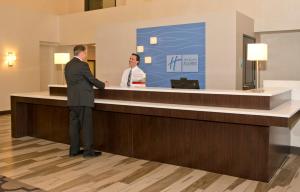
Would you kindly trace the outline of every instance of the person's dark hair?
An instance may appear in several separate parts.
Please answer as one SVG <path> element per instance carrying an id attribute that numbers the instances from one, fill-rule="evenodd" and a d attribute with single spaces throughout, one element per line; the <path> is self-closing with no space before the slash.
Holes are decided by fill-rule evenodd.
<path id="1" fill-rule="evenodd" d="M 78 56 L 80 52 L 82 52 L 86 50 L 86 47 L 83 45 L 76 45 L 73 50 L 74 52 L 74 56 Z"/>
<path id="2" fill-rule="evenodd" d="M 134 53 L 131 54 L 134 56 L 136 56 L 136 59 L 139 63 L 137 64 L 140 64 L 140 57 L 138 54 Z"/>

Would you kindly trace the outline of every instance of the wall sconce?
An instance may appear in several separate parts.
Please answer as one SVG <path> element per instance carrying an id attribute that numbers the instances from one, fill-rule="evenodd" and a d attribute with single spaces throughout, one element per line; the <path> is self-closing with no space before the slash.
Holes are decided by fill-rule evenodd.
<path id="1" fill-rule="evenodd" d="M 144 51 L 144 46 L 137 46 L 137 53 L 143 53 Z"/>
<path id="2" fill-rule="evenodd" d="M 152 45 L 156 45 L 158 42 L 158 38 L 156 37 L 150 37 L 150 44 Z"/>
<path id="3" fill-rule="evenodd" d="M 151 64 L 152 62 L 152 57 L 148 56 L 149 57 L 145 57 L 145 64 Z"/>
<path id="4" fill-rule="evenodd" d="M 14 64 L 16 60 L 16 56 L 15 53 L 11 52 L 8 52 L 6 58 L 6 62 L 9 67 L 13 67 Z"/>

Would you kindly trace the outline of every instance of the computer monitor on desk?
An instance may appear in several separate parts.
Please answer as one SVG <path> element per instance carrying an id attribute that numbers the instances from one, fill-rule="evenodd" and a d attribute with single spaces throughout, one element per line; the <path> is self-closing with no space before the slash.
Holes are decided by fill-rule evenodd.
<path id="1" fill-rule="evenodd" d="M 179 80 L 171 80 L 171 84 L 172 88 L 183 89 L 200 89 L 199 82 L 198 80 L 189 80 L 186 78 L 182 78 Z"/>

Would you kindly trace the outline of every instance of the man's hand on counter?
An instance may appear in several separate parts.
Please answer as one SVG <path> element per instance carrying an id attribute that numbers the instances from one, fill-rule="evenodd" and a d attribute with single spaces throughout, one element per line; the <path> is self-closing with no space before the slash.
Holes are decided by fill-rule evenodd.
<path id="1" fill-rule="evenodd" d="M 105 81 L 105 87 L 109 87 L 109 81 Z"/>

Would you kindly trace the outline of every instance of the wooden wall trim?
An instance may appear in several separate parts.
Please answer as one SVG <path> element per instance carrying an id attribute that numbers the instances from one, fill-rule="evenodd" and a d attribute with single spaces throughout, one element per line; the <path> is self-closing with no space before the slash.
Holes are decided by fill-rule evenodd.
<path id="1" fill-rule="evenodd" d="M 0 115 L 7 115 L 11 114 L 11 110 L 7 110 L 3 111 L 0 111 Z"/>
<path id="2" fill-rule="evenodd" d="M 129 90 L 115 90 L 107 89 L 103 91 L 95 90 L 95 98 L 101 99 L 120 100 L 142 102 L 162 103 L 169 104 L 180 104 L 185 105 L 204 106 L 225 107 L 236 108 L 255 109 L 268 110 L 272 109 L 281 104 L 291 99 L 290 91 L 288 92 L 270 97 L 271 96 L 260 96 L 238 95 L 215 94 L 197 93 L 188 93 L 166 92 L 139 91 Z M 67 88 L 63 87 L 50 87 L 49 90 L 51 96 L 66 96 Z"/>
<path id="3" fill-rule="evenodd" d="M 298 119 L 300 113 L 296 114 L 290 118 L 278 117 L 266 116 L 254 115 L 236 114 L 213 112 L 198 111 L 194 111 L 171 109 L 153 108 L 147 107 L 127 106 L 121 105 L 103 104 L 95 103 L 95 110 L 107 111 L 125 113 L 146 115 L 166 117 L 170 117 L 186 119 L 197 120 L 211 121 L 232 123 L 239 124 L 244 124 L 264 126 L 292 127 Z M 24 103 L 28 103 L 32 104 L 54 106 L 63 107 L 67 107 L 67 101 L 61 100 L 34 98 L 22 97 L 12 96 L 12 101 Z"/>
<path id="4" fill-rule="evenodd" d="M 292 128 L 297 124 L 300 119 L 300 111 L 299 111 L 291 117 L 288 121 L 288 125 L 290 125 L 287 127 Z"/>

